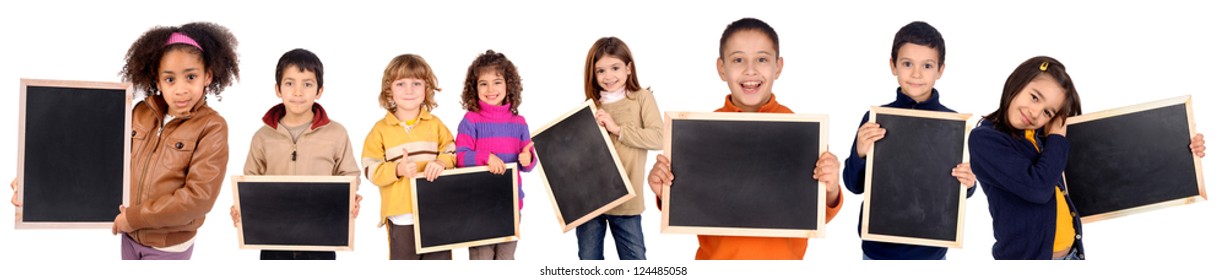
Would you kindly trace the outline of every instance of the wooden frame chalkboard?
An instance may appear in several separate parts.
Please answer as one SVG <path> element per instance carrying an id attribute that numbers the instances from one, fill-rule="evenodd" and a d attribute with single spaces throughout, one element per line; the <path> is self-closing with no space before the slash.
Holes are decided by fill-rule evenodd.
<path id="1" fill-rule="evenodd" d="M 637 195 L 631 183 L 607 133 L 595 120 L 596 109 L 593 101 L 589 100 L 534 132 L 532 138 L 539 162 L 537 168 L 549 197 L 562 230 L 565 233 L 590 220 L 633 198 Z"/>
<path id="2" fill-rule="evenodd" d="M 863 212 L 861 224 L 861 238 L 866 240 L 928 246 L 962 248 L 967 189 L 949 171 L 959 164 L 970 160 L 967 141 L 974 124 L 969 122 L 970 114 L 878 107 L 871 107 L 868 121 L 880 124 L 887 132 L 886 137 L 877 141 L 866 154 Z"/>
<path id="3" fill-rule="evenodd" d="M 15 229 L 64 228 L 84 228 L 111 229 L 114 218 L 119 214 L 119 205 L 129 205 L 129 180 L 130 174 L 132 89 L 128 84 L 103 82 L 21 79 L 17 164 L 18 200 L 23 206 L 16 208 Z"/>
<path id="4" fill-rule="evenodd" d="M 517 164 L 509 163 L 503 175 L 491 174 L 487 166 L 479 166 L 446 170 L 431 183 L 420 175 L 411 182 L 411 188 L 416 251 L 420 254 L 461 248 L 494 244 L 519 240 L 519 224 L 518 195 L 519 181 Z"/>
<path id="5" fill-rule="evenodd" d="M 828 120 L 826 115 L 755 113 L 724 113 L 668 112 L 665 122 L 665 154 L 671 159 L 674 182 L 663 188 L 661 228 L 664 233 L 700 234 L 705 235 L 811 238 L 824 237 L 826 206 L 825 184 L 812 179 L 812 172 L 819 156 L 827 150 Z"/>
<path id="6" fill-rule="evenodd" d="M 231 180 L 234 197 L 234 204 L 241 216 L 237 229 L 240 249 L 286 250 L 303 251 L 352 251 L 354 246 L 354 219 L 352 215 L 353 203 L 359 183 L 357 176 L 233 176 Z"/>
<path id="7" fill-rule="evenodd" d="M 1069 196 L 1079 213 L 1083 222 L 1087 223 L 1196 202 L 1207 199 L 1200 158 L 1192 154 L 1188 146 L 1196 133 L 1190 95 L 1108 110 L 1069 118 L 1067 134 L 1071 147 L 1065 178 Z"/>

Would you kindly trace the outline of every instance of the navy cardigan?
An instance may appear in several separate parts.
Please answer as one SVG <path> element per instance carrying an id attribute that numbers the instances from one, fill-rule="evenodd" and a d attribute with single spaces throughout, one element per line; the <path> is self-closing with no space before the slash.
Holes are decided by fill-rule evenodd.
<path id="1" fill-rule="evenodd" d="M 1050 135 L 1036 139 L 1043 152 L 1038 152 L 1030 142 L 1021 136 L 1010 135 L 995 128 L 989 120 L 983 120 L 970 134 L 968 143 L 971 157 L 972 170 L 983 185 L 993 223 L 995 242 L 992 251 L 995 259 L 1024 259 L 1051 260 L 1055 233 L 1056 214 L 1055 185 L 1067 194 L 1062 177 L 1069 154 L 1070 144 L 1064 136 Z M 1074 248 L 1084 260 L 1081 220 L 1073 203 L 1066 194 L 1065 199 L 1072 213 L 1075 233 Z"/>
<path id="2" fill-rule="evenodd" d="M 872 241 L 864 240 L 861 247 L 864 254 L 870 258 L 880 260 L 898 260 L 902 259 L 919 260 L 938 260 L 944 258 L 948 249 L 943 247 L 935 247 Z M 849 191 L 855 194 L 862 194 L 864 190 L 865 171 L 867 159 L 858 157 L 857 146 L 858 137 L 854 137 L 850 153 L 844 163 L 843 177 L 844 183 Z M 900 87 L 896 91 L 896 101 L 881 106 L 885 107 L 947 112 L 956 112 L 939 103 L 939 92 L 933 88 L 931 98 L 923 102 L 918 102 L 901 92 Z M 857 229 L 857 235 L 861 232 L 863 217 L 863 202 L 862 204 Z M 866 112 L 863 117 L 857 129 L 868 121 L 868 113 Z M 975 187 L 973 186 L 967 193 L 968 198 L 974 193 Z"/>

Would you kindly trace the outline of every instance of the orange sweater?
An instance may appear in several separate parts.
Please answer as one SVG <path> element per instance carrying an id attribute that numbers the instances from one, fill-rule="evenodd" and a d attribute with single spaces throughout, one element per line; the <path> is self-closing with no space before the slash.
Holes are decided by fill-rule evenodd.
<path id="1" fill-rule="evenodd" d="M 698 260 L 724 260 L 728 259 L 755 260 L 777 259 L 782 260 L 802 260 L 807 249 L 808 239 L 804 238 L 751 237 L 739 236 L 714 236 L 698 235 L 699 247 L 694 258 Z M 776 102 L 775 97 L 772 95 L 765 105 L 759 108 L 758 112 L 773 113 L 793 113 L 790 109 Z M 834 218 L 842 207 L 843 201 L 840 188 L 837 205 L 826 208 L 826 223 Z M 725 105 L 715 112 L 744 112 L 739 108 L 733 105 L 730 93 L 725 99 Z"/>

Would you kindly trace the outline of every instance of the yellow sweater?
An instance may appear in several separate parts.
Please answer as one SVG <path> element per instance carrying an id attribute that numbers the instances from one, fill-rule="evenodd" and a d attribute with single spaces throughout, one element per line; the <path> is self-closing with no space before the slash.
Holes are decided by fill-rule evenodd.
<path id="1" fill-rule="evenodd" d="M 422 109 L 413 125 L 407 125 L 390 112 L 381 120 L 375 123 L 365 140 L 362 156 L 363 175 L 373 184 L 379 187 L 381 197 L 380 214 L 380 227 L 392 216 L 412 213 L 410 186 L 412 178 L 402 178 L 396 175 L 397 160 L 406 155 L 408 160 L 416 163 L 418 172 L 422 172 L 429 161 L 440 160 L 446 168 L 454 168 L 456 163 L 454 137 L 444 123 L 428 111 Z"/>

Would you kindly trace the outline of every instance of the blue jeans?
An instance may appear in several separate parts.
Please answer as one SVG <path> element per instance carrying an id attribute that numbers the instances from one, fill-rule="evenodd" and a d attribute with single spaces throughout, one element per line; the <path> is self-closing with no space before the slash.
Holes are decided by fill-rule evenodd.
<path id="1" fill-rule="evenodd" d="M 581 260 L 604 260 L 604 252 L 603 254 L 606 227 L 611 226 L 611 231 L 615 241 L 620 260 L 645 260 L 645 250 L 644 237 L 641 225 L 641 215 L 626 216 L 608 215 L 601 215 L 575 228 L 578 242 L 579 256 Z"/>

